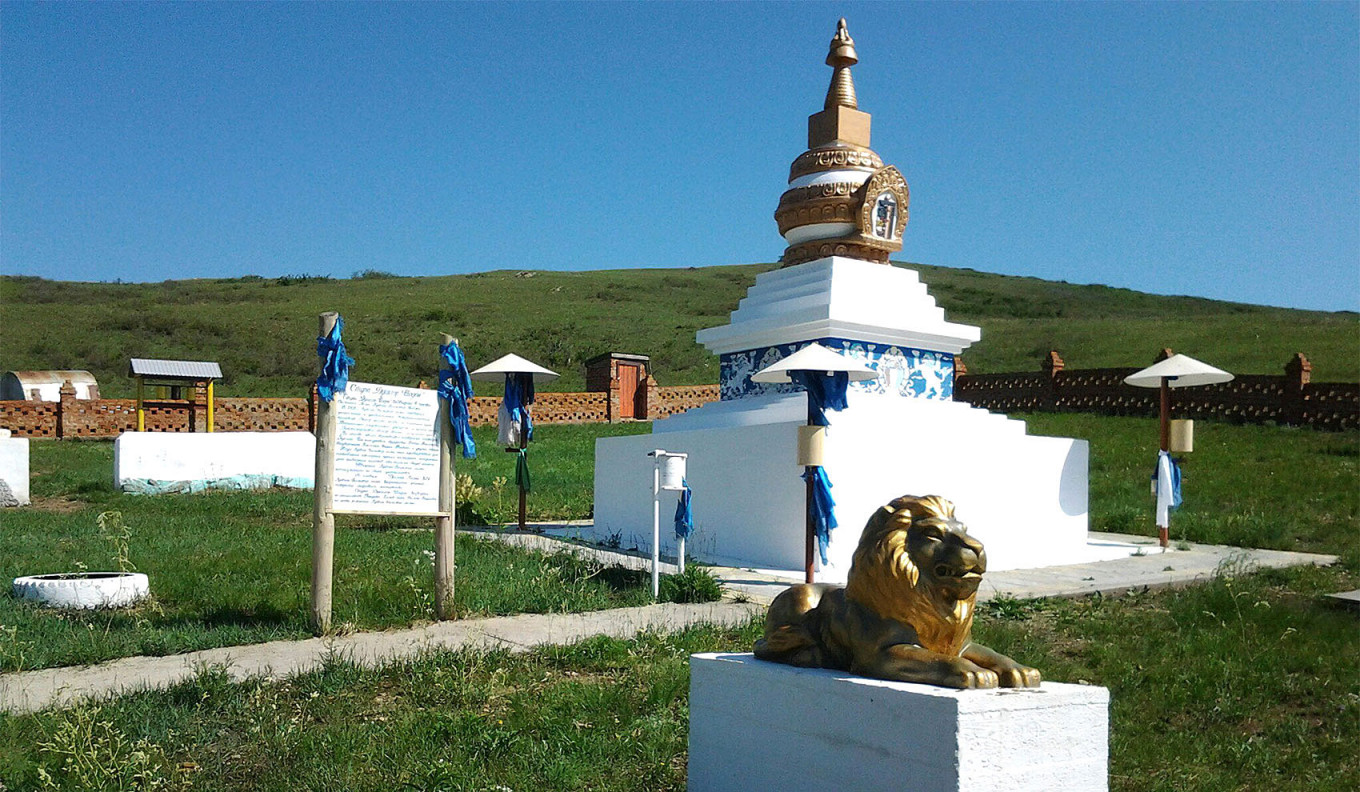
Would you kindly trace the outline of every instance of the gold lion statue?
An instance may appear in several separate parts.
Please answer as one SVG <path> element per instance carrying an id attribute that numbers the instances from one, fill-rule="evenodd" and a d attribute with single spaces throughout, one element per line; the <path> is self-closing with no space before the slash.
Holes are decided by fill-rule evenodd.
<path id="1" fill-rule="evenodd" d="M 977 590 L 986 566 L 985 549 L 954 516 L 954 504 L 938 496 L 902 496 L 876 511 L 864 528 L 845 587 L 817 584 L 794 585 L 776 597 L 768 612 L 764 637 L 756 642 L 754 652 L 757 658 L 799 666 L 837 669 L 869 677 L 958 688 L 1039 687 L 1041 673 L 970 640 Z"/>

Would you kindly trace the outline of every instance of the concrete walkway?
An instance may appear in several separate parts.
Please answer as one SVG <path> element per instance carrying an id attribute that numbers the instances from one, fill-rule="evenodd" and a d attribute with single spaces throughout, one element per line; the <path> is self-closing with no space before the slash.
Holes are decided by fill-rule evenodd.
<path id="1" fill-rule="evenodd" d="M 131 657 L 87 667 L 68 667 L 0 675 L 0 710 L 18 714 L 149 688 L 164 688 L 191 678 L 203 668 L 222 667 L 233 680 L 281 678 L 317 669 L 326 661 L 337 656 L 372 668 L 433 649 L 486 648 L 521 652 L 545 645 L 566 645 L 600 634 L 624 639 L 648 631 L 673 631 L 700 624 L 739 625 L 761 613 L 771 600 L 792 583 L 801 582 L 802 571 L 758 570 L 729 567 L 708 567 L 736 601 L 693 605 L 663 604 L 577 614 L 525 615 L 438 623 L 417 628 L 220 648 L 162 657 Z M 1335 556 L 1202 545 L 1163 551 L 1147 537 L 1092 533 L 1092 544 L 1135 544 L 1144 555 L 1041 569 L 989 572 L 983 581 L 980 600 L 1003 595 L 1018 598 L 1074 596 L 1186 585 L 1209 579 L 1223 566 L 1241 569 L 1335 563 Z M 540 552 L 562 552 L 635 569 L 650 569 L 650 559 L 639 554 L 582 545 L 536 533 L 473 531 L 489 538 Z M 676 566 L 663 562 L 661 571 L 673 574 Z"/>
<path id="2" fill-rule="evenodd" d="M 699 604 L 663 604 L 575 614 L 532 614 L 472 620 L 441 622 L 418 628 L 228 647 L 160 657 L 131 657 L 91 666 L 58 668 L 0 675 L 0 710 L 18 714 L 146 689 L 164 688 L 189 679 L 204 668 L 222 667 L 234 681 L 256 678 L 278 679 L 319 668 L 329 659 L 340 657 L 370 668 L 435 649 L 483 648 L 524 652 L 543 645 L 568 645 L 593 636 L 631 637 L 644 632 L 669 632 L 700 624 L 741 625 L 764 610 L 758 604 L 729 602 Z"/>
<path id="3" fill-rule="evenodd" d="M 1221 567 L 1248 569 L 1333 564 L 1338 557 L 1330 555 L 1197 544 L 1187 545 L 1185 550 L 1158 547 L 1155 538 L 1090 531 L 1088 542 L 1094 549 L 1127 546 L 1123 557 L 1078 564 L 1031 569 L 987 572 L 978 597 L 984 601 L 1000 595 L 1022 599 L 1123 593 L 1128 591 L 1191 585 L 1212 578 Z M 785 587 L 803 580 L 803 570 L 763 570 L 733 567 L 707 567 L 723 584 L 730 595 L 767 606 Z M 542 552 L 568 552 L 600 561 L 640 569 L 650 569 L 650 558 L 639 554 L 575 544 L 532 533 L 484 531 L 480 535 Z M 572 527 L 561 523 L 536 526 L 549 531 Z M 673 573 L 677 567 L 664 561 L 660 567 L 664 574 Z"/>

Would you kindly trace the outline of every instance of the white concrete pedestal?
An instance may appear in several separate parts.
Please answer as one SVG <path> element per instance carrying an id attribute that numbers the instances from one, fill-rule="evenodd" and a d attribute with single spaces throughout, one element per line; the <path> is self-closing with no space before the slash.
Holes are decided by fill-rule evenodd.
<path id="1" fill-rule="evenodd" d="M 114 441 L 114 484 L 121 491 L 154 494 L 221 489 L 247 489 L 280 486 L 306 489 L 313 486 L 316 441 L 310 432 L 225 432 L 203 433 L 124 432 Z"/>
<path id="2" fill-rule="evenodd" d="M 958 690 L 861 678 L 843 672 L 799 668 L 762 661 L 747 653 L 691 655 L 688 789 L 692 792 L 755 790 L 801 791 L 854 790 L 1005 792 L 1080 792 L 1108 789 L 1108 689 L 1046 682 L 1038 689 Z"/>
<path id="3" fill-rule="evenodd" d="M 21 506 L 30 504 L 30 487 L 29 438 L 12 438 L 8 429 L 0 433 L 0 506 Z"/>

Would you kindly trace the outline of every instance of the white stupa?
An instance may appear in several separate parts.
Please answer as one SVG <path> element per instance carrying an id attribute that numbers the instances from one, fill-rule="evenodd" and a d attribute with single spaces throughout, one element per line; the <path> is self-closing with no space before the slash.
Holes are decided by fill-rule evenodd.
<path id="1" fill-rule="evenodd" d="M 829 413 L 824 467 L 832 482 L 839 527 L 832 532 L 827 564 L 819 566 L 817 580 L 843 583 L 862 527 L 874 509 L 899 496 L 938 494 L 956 502 L 957 514 L 986 545 L 990 570 L 1014 569 L 1093 560 L 1087 544 L 1087 442 L 1077 439 L 1027 436 L 1024 423 L 952 400 L 954 357 L 981 338 L 980 328 L 949 322 L 914 271 L 887 263 L 891 251 L 900 250 L 909 197 L 904 177 L 869 148 L 870 116 L 858 109 L 849 69 L 858 59 L 842 19 L 826 62 L 835 69 L 823 110 L 809 118 L 809 150 L 796 157 L 775 218 L 788 244 L 781 268 L 760 275 L 725 325 L 700 331 L 696 339 L 721 359 L 721 401 L 655 422 L 652 435 L 599 439 L 596 448 L 594 535 L 649 546 L 652 520 L 651 463 L 647 453 L 657 448 L 687 453 L 695 527 L 687 552 L 701 561 L 762 569 L 802 570 L 804 555 L 804 485 L 796 462 L 797 432 L 807 419 L 806 395 L 795 386 L 752 383 L 751 375 L 814 341 L 876 369 L 877 379 L 850 385 L 847 410 Z M 673 552 L 671 532 L 663 531 L 663 553 Z"/>

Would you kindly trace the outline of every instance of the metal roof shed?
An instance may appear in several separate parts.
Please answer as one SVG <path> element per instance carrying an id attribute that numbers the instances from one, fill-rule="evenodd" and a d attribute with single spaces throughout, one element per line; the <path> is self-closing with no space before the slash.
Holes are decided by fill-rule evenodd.
<path id="1" fill-rule="evenodd" d="M 214 380 L 223 377 L 218 362 L 130 358 L 129 375 L 137 381 L 137 431 L 145 431 L 145 384 L 164 385 L 176 388 L 191 387 L 191 410 L 190 431 L 193 431 L 192 408 L 199 386 L 206 389 L 206 430 L 211 433 L 214 429 Z"/>
<path id="2" fill-rule="evenodd" d="M 55 402 L 60 401 L 60 390 L 64 383 L 71 382 L 77 399 L 100 399 L 96 378 L 90 372 L 83 370 L 42 370 L 40 371 L 7 371 L 0 379 L 0 400 L 18 400 Z"/>

